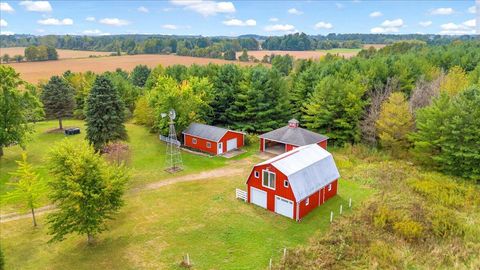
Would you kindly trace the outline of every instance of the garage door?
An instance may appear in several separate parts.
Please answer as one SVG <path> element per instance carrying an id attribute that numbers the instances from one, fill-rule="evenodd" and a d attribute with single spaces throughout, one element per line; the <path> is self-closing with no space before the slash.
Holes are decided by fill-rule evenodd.
<path id="1" fill-rule="evenodd" d="M 251 203 L 255 204 L 264 208 L 267 208 L 267 193 L 264 191 L 251 187 L 250 190 L 250 197 Z"/>
<path id="2" fill-rule="evenodd" d="M 293 202 L 291 201 L 278 196 L 275 196 L 275 212 L 284 216 L 291 218 L 293 218 L 293 211 L 294 207 L 293 206 Z"/>
<path id="3" fill-rule="evenodd" d="M 227 151 L 229 151 L 237 148 L 237 138 L 232 139 L 228 140 L 227 141 Z"/>

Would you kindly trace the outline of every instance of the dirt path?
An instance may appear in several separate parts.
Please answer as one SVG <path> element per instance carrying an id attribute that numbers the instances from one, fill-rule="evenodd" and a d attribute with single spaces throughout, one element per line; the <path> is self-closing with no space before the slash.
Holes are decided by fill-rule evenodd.
<path id="1" fill-rule="evenodd" d="M 243 173 L 248 173 L 249 166 L 244 166 L 250 162 L 246 160 L 237 161 L 230 166 L 228 166 L 216 169 L 193 174 L 186 175 L 177 177 L 168 178 L 163 180 L 150 183 L 140 187 L 134 188 L 128 191 L 127 195 L 137 194 L 141 191 L 150 190 L 154 190 L 160 188 L 164 186 L 170 185 L 178 183 L 194 181 L 202 181 L 214 179 L 223 177 L 227 177 L 240 175 Z M 8 214 L 0 215 L 0 223 L 3 223 L 20 219 L 31 218 L 31 214 L 15 213 L 10 213 Z M 36 217 L 52 211 L 55 210 L 54 205 L 49 205 L 39 208 L 35 210 Z"/>

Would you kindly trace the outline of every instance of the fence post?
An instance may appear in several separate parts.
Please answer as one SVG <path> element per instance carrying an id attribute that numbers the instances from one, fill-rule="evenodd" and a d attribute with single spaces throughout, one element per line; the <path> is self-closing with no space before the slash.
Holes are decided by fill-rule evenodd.
<path id="1" fill-rule="evenodd" d="M 285 261 L 287 251 L 285 247 L 284 249 L 283 256 L 283 257 Z"/>
<path id="2" fill-rule="evenodd" d="M 351 208 L 352 204 L 352 200 L 353 199 L 349 198 L 349 208 Z"/>
<path id="3" fill-rule="evenodd" d="M 340 215 L 342 215 L 343 209 L 343 205 L 340 205 Z"/>
<path id="4" fill-rule="evenodd" d="M 190 266 L 190 262 L 189 255 L 187 252 L 187 265 Z"/>
<path id="5" fill-rule="evenodd" d="M 331 211 L 330 218 L 330 223 L 332 223 L 333 219 L 333 211 Z"/>
<path id="6" fill-rule="evenodd" d="M 270 258 L 269 265 L 269 270 L 273 269 L 272 268 L 272 258 Z"/>

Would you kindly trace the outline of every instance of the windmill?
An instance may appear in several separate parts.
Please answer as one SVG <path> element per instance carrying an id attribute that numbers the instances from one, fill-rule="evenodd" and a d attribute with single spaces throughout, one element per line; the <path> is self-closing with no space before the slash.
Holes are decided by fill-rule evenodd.
<path id="1" fill-rule="evenodd" d="M 177 139 L 174 122 L 175 117 L 176 119 L 176 114 L 174 109 L 171 109 L 168 114 L 169 120 L 169 136 L 167 137 L 160 135 L 160 140 L 165 141 L 167 145 L 166 154 L 166 166 L 165 170 L 170 173 L 174 173 L 183 170 L 183 165 L 180 150 L 180 143 Z M 161 113 L 162 118 L 167 117 L 167 113 Z"/>

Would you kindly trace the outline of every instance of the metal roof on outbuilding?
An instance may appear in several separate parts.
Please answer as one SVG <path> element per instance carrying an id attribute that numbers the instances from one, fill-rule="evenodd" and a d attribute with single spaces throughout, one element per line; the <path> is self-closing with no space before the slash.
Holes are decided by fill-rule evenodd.
<path id="1" fill-rule="evenodd" d="M 315 192 L 334 181 L 340 177 L 337 167 L 331 154 L 317 144 L 312 144 L 300 147 L 282 154 L 257 165 L 262 165 L 271 164 L 288 177 L 288 180 L 297 202 L 301 201 Z"/>
<path id="2" fill-rule="evenodd" d="M 292 145 L 301 146 L 317 143 L 325 140 L 329 137 L 307 130 L 300 127 L 291 127 L 287 125 L 283 127 L 269 132 L 261 135 L 258 137 L 265 139 L 275 141 Z"/>
<path id="3" fill-rule="evenodd" d="M 225 134 L 229 131 L 240 133 L 244 134 L 244 133 L 223 128 L 204 124 L 196 123 L 191 123 L 186 130 L 181 133 L 183 134 L 190 135 L 201 138 L 216 142 L 220 141 Z"/>

